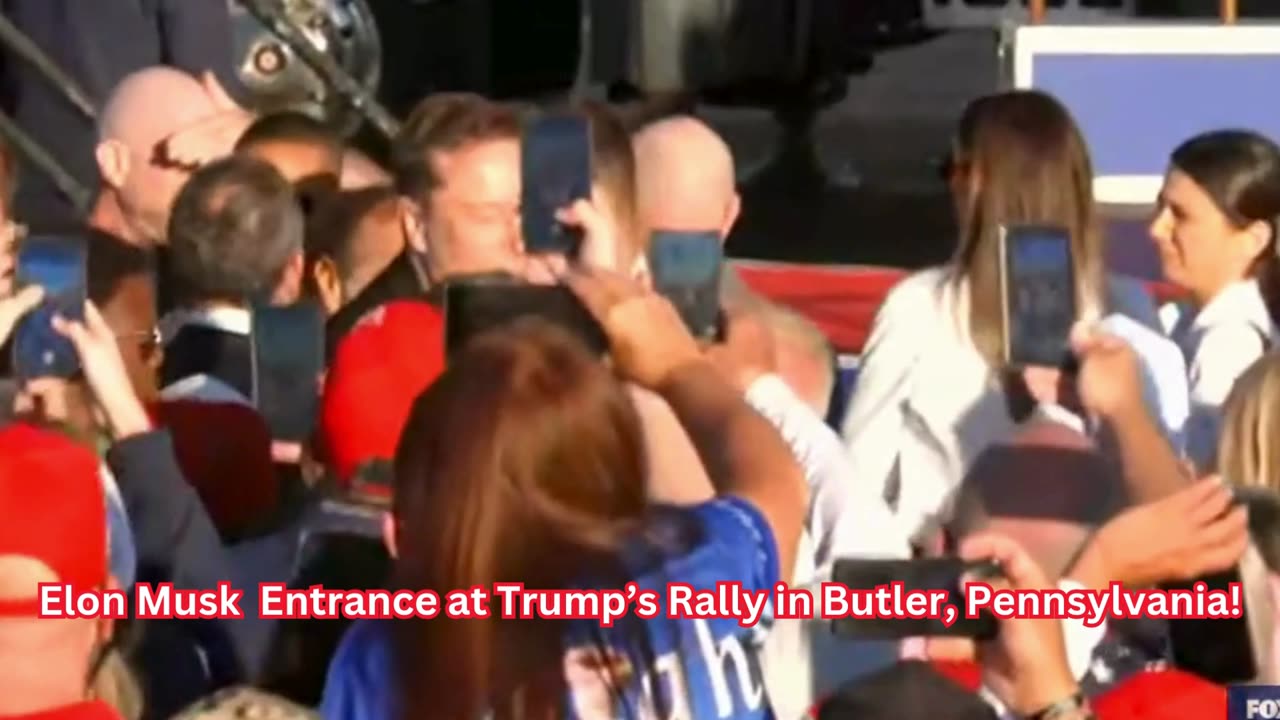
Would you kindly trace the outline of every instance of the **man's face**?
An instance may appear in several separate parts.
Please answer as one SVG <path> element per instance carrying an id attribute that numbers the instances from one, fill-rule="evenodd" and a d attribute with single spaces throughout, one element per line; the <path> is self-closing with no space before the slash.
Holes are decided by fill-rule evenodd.
<path id="1" fill-rule="evenodd" d="M 115 336 L 128 375 L 135 391 L 144 403 L 153 401 L 158 395 L 158 382 L 157 375 L 163 355 L 156 332 L 157 324 L 155 292 L 150 278 L 143 276 L 132 276 L 123 280 L 112 297 L 101 309 L 103 317 Z"/>
<path id="2" fill-rule="evenodd" d="M 129 148 L 130 157 L 129 169 L 122 186 L 118 189 L 121 207 L 133 225 L 146 234 L 149 239 L 158 242 L 166 237 L 170 214 L 177 195 L 190 177 L 190 170 L 166 161 L 153 146 L 144 148 Z"/>
<path id="3" fill-rule="evenodd" d="M 426 251 L 434 275 L 438 278 L 452 275 L 499 271 L 522 272 L 522 245 L 520 235 L 520 153 L 518 140 L 505 139 L 473 143 L 447 153 L 438 153 L 434 159 L 441 184 L 425 201 L 422 237 L 412 239 L 417 249 Z"/>
<path id="4" fill-rule="evenodd" d="M 261 143 L 245 149 L 244 153 L 273 165 L 291 184 L 308 178 L 323 177 L 340 177 L 342 169 L 342 158 L 327 147 L 313 143 L 279 141 Z"/>

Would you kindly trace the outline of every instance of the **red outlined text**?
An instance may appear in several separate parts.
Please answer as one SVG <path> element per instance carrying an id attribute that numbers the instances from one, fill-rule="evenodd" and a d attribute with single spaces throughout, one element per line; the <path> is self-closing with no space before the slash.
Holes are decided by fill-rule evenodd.
<path id="1" fill-rule="evenodd" d="M 501 583 L 447 591 L 443 597 L 431 590 L 340 590 L 319 586 L 291 589 L 280 583 L 260 584 L 252 613 L 264 618 L 365 619 L 433 619 L 464 620 L 482 618 L 592 620 L 607 628 L 628 615 L 644 620 L 665 617 L 695 620 L 730 620 L 745 628 L 767 619 L 937 619 L 948 627 L 960 617 L 974 618 L 983 613 L 997 619 L 1028 618 L 1072 619 L 1094 628 L 1112 618 L 1241 618 L 1243 611 L 1242 589 L 1237 582 L 1224 589 L 1209 589 L 1203 582 L 1182 590 L 1127 589 L 1117 582 L 1104 589 L 1060 588 L 1040 590 L 1010 590 L 979 582 L 969 583 L 959 597 L 940 589 L 907 590 L 900 581 L 868 589 L 852 589 L 840 583 L 824 582 L 816 589 L 792 588 L 780 582 L 770 589 L 749 589 L 736 582 L 720 582 L 712 589 L 671 582 L 663 592 L 629 583 L 621 589 L 530 589 L 519 583 Z M 138 618 L 191 618 L 244 619 L 243 592 L 224 582 L 205 590 L 178 589 L 167 583 L 135 585 L 132 598 L 122 590 L 79 591 L 64 583 L 42 583 L 38 589 L 38 616 L 52 619 L 129 617 L 130 607 Z"/>

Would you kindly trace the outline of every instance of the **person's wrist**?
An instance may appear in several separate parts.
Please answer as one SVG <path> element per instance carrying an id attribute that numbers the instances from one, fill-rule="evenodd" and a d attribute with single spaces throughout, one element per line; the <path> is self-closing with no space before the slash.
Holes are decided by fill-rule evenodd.
<path id="1" fill-rule="evenodd" d="M 107 420 L 113 438 L 118 441 L 149 432 L 152 428 L 151 419 L 142 403 L 132 391 L 113 393 L 111 397 L 100 398 L 100 403 Z"/>
<path id="2" fill-rule="evenodd" d="M 1064 657 L 1062 661 L 1041 669 L 1027 668 L 1028 682 L 1023 692 L 1019 693 L 1019 707 L 1011 708 L 1020 716 L 1034 719 L 1045 718 L 1053 708 L 1078 695 L 1080 691 L 1078 684 L 1071 674 Z"/>
<path id="3" fill-rule="evenodd" d="M 690 356 L 683 357 L 669 364 L 665 370 L 661 372 L 651 388 L 657 394 L 666 396 L 689 383 L 705 383 L 710 376 L 724 380 L 724 376 L 713 362 L 702 355 L 696 353 Z"/>

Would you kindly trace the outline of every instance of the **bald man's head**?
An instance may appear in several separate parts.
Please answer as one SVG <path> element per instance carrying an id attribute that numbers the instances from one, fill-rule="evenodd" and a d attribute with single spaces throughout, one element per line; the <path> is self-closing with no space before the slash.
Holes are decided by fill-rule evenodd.
<path id="1" fill-rule="evenodd" d="M 709 127 L 694 117 L 680 116 L 662 120 L 645 127 L 634 136 L 634 144 L 637 163 L 638 197 L 641 218 L 650 229 L 682 230 L 718 230 L 724 238 L 738 218 L 740 203 L 736 190 L 736 178 L 732 155 L 726 143 Z"/>
<path id="2" fill-rule="evenodd" d="M 173 201 L 189 174 L 187 170 L 165 162 L 160 151 L 161 142 L 175 133 L 217 113 L 218 107 L 197 79 L 183 72 L 167 67 L 152 67 L 135 72 L 120 82 L 112 92 L 99 118 L 99 143 L 96 153 L 99 169 L 107 192 L 112 194 L 122 213 L 131 233 L 153 242 L 162 241 Z"/>

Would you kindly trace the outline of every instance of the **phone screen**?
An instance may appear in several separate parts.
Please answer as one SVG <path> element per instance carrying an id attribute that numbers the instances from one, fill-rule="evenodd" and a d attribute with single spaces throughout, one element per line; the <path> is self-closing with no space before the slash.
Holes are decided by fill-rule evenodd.
<path id="1" fill-rule="evenodd" d="M 589 351 L 602 356 L 608 352 L 608 340 L 599 324 L 571 290 L 561 285 L 548 286 L 529 284 L 509 276 L 481 276 L 450 281 L 445 288 L 445 332 L 446 354 L 451 357 L 477 335 L 501 327 L 524 317 L 539 317 L 566 330 L 581 341 Z"/>
<path id="2" fill-rule="evenodd" d="M 1003 301 L 1005 309 L 1006 360 L 1016 366 L 1036 365 L 1062 368 L 1071 358 L 1069 335 L 1076 318 L 1075 286 L 1069 234 L 1064 228 L 1021 226 L 1007 228 L 1003 235 Z"/>
<path id="3" fill-rule="evenodd" d="M 55 315 L 82 321 L 86 299 L 86 248 L 82 239 L 74 237 L 37 235 L 26 238 L 19 245 L 16 262 L 15 281 L 18 288 L 34 285 L 44 287 L 45 297 L 41 304 L 21 319 L 15 329 L 13 345 L 13 368 L 16 379 L 23 380 L 39 377 L 71 377 L 79 370 L 80 364 L 74 346 L 54 330 L 51 323 Z"/>
<path id="4" fill-rule="evenodd" d="M 300 443 L 308 440 L 313 429 L 318 408 L 319 380 L 324 368 L 324 314 L 317 304 L 304 302 L 290 306 L 255 305 L 252 309 L 251 339 L 253 354 L 253 390 L 255 405 L 269 426 L 275 440 Z"/>
<path id="5" fill-rule="evenodd" d="M 718 232 L 655 231 L 651 237 L 649 253 L 650 268 L 655 289 L 673 303 L 690 331 L 695 337 L 710 339 L 717 337 L 721 328 L 721 318 L 719 298 L 722 261 L 722 247 Z"/>
<path id="6" fill-rule="evenodd" d="M 572 255 L 576 253 L 581 233 L 557 221 L 555 213 L 576 200 L 591 197 L 591 151 L 589 122 L 586 118 L 573 116 L 548 116 L 532 120 L 524 127 L 521 145 L 522 183 L 521 216 L 525 250 L 531 253 Z"/>
<path id="7" fill-rule="evenodd" d="M 995 636 L 998 628 L 994 617 L 982 614 L 975 618 L 965 618 L 964 613 L 964 596 L 960 583 L 966 573 L 976 577 L 997 577 L 1000 573 L 998 566 L 988 562 L 970 563 L 951 557 L 905 560 L 877 560 L 847 559 L 837 560 L 833 567 L 832 580 L 854 590 L 871 590 L 897 582 L 903 582 L 903 592 L 930 590 L 947 590 L 951 596 L 948 600 L 961 614 L 949 628 L 937 619 L 845 618 L 833 620 L 833 632 L 842 637 L 874 639 L 895 639 L 909 637 L 949 636 L 988 639 Z"/>

